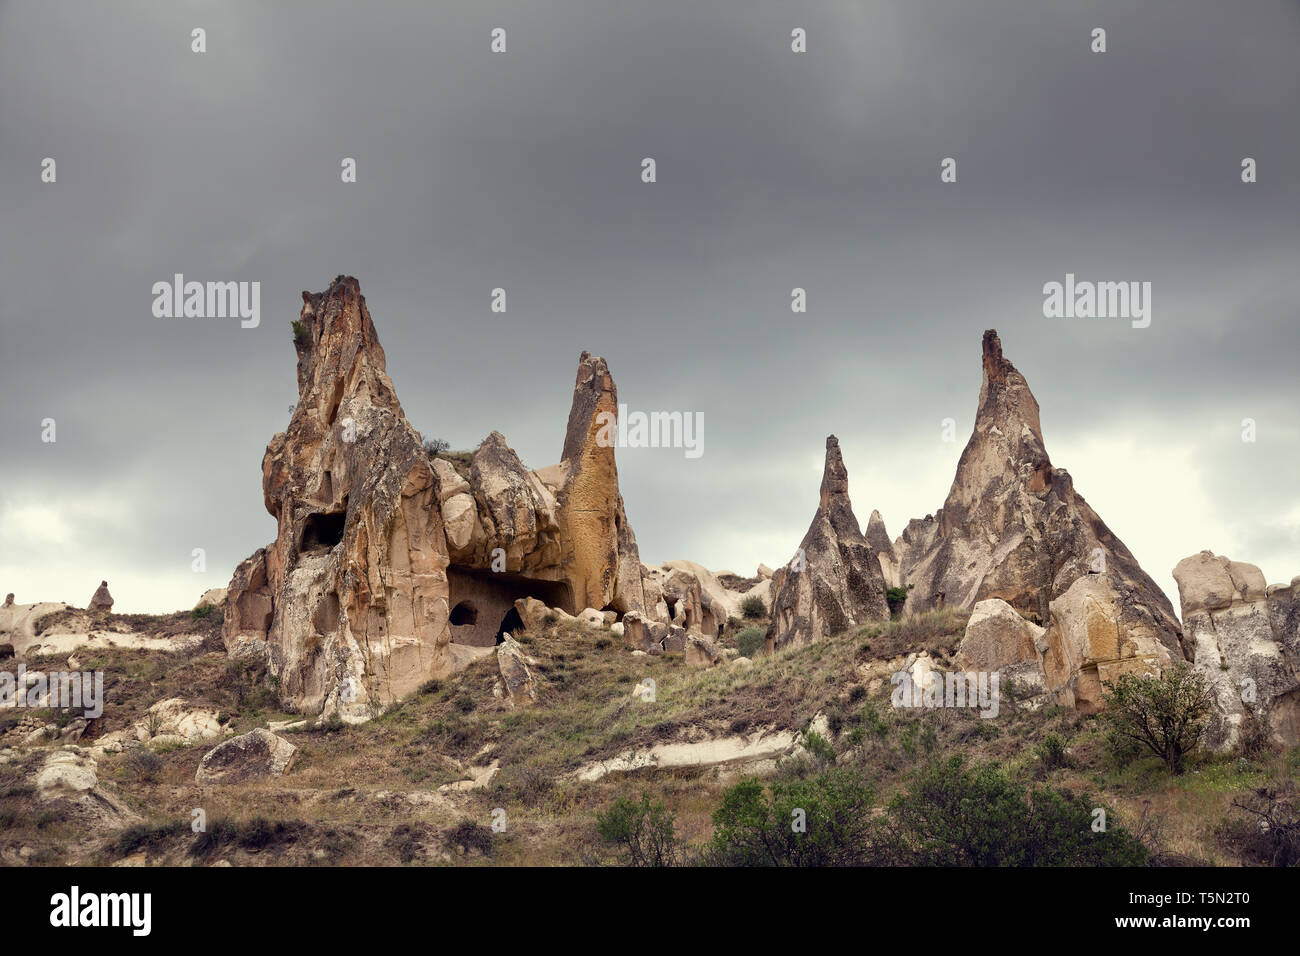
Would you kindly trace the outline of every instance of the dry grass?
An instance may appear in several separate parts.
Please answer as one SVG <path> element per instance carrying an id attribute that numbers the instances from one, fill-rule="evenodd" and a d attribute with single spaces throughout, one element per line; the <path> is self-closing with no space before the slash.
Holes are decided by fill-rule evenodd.
<path id="1" fill-rule="evenodd" d="M 1266 755 L 1253 761 L 1206 757 L 1195 759 L 1185 777 L 1170 778 L 1153 759 L 1116 766 L 1095 720 L 1055 708 L 1033 713 L 1006 709 L 992 721 L 958 710 L 899 711 L 889 705 L 889 683 L 867 679 L 905 652 L 926 649 L 941 662 L 950 658 L 966 616 L 949 610 L 870 626 L 756 660 L 747 667 L 688 668 L 680 657 L 639 656 L 581 625 L 553 626 L 523 638 L 541 684 L 539 705 L 516 711 L 495 695 L 496 663 L 491 655 L 358 727 L 333 726 L 285 734 L 300 750 L 291 773 L 276 781 L 200 789 L 193 780 L 204 746 L 161 751 L 156 775 L 143 780 L 123 754 L 100 759 L 98 777 L 147 821 L 130 832 L 90 838 L 64 820 L 44 818 L 27 781 L 42 757 L 39 749 L 0 769 L 0 849 L 7 861 L 26 846 L 28 863 L 83 862 L 106 864 L 143 853 L 150 863 L 210 863 L 225 859 L 238 865 L 585 864 L 606 858 L 595 836 L 594 815 L 618 796 L 646 793 L 669 804 L 680 838 L 699 846 L 712 834 L 711 816 L 730 780 L 715 768 L 610 775 L 595 783 L 577 783 L 569 773 L 594 760 L 663 741 L 806 727 L 818 712 L 827 715 L 838 762 L 859 767 L 883 800 L 898 792 L 926 758 L 955 752 L 998 763 L 1017 779 L 1088 793 L 1133 827 L 1145 817 L 1161 824 L 1150 836 L 1165 858 L 1228 864 L 1242 862 L 1223 833 L 1233 797 L 1271 776 L 1297 774 L 1300 756 Z M 220 653 L 169 654 L 116 650 L 88 654 L 82 667 L 105 670 L 108 706 L 93 735 L 132 724 L 156 701 L 175 695 L 219 710 L 239 733 L 284 718 L 261 666 L 230 662 Z M 437 789 L 494 760 L 501 765 L 495 781 L 485 790 L 440 794 Z M 1065 765 L 1048 768 L 1036 750 L 1049 733 L 1066 741 Z M 197 836 L 189 829 L 192 811 L 203 809 L 209 833 Z M 656 700 L 648 703 L 632 693 L 646 678 L 655 681 Z M 487 832 L 498 809 L 505 812 L 505 832 Z M 784 772 L 803 773 L 810 767 L 794 764 Z"/>

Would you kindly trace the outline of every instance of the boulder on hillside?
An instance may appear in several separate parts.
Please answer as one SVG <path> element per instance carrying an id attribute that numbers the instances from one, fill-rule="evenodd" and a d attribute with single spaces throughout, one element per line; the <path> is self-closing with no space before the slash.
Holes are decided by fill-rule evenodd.
<path id="1" fill-rule="evenodd" d="M 1168 646 L 1162 622 L 1154 621 L 1144 607 L 1134 606 L 1132 592 L 1117 584 L 1112 575 L 1081 575 L 1061 596 L 1050 602 L 1050 622 L 1042 642 L 1046 644 L 1044 663 L 1048 689 L 1058 703 L 1089 715 L 1102 709 L 1106 685 L 1125 673 L 1158 675 L 1182 657 Z"/>
<path id="2" fill-rule="evenodd" d="M 1045 629 L 1023 618 L 1007 603 L 999 599 L 987 599 L 977 603 L 969 619 L 955 656 L 958 670 L 999 675 L 1000 693 L 1014 686 L 1017 692 L 1017 702 L 1033 710 L 1047 702 L 1047 691 L 1043 660 Z"/>
<path id="3" fill-rule="evenodd" d="M 298 748 L 286 740 L 262 728 L 257 728 L 250 732 L 227 740 L 205 754 L 196 770 L 195 779 L 198 784 L 229 784 L 281 776 L 291 768 Z"/>
<path id="4" fill-rule="evenodd" d="M 530 706 L 538 701 L 537 683 L 529 665 L 535 663 L 525 652 L 522 646 L 512 638 L 506 638 L 497 648 L 498 665 L 507 698 L 513 707 Z"/>

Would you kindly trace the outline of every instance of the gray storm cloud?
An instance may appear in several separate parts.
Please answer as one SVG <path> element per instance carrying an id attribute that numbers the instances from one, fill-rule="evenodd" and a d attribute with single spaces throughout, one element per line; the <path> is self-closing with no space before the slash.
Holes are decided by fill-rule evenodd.
<path id="1" fill-rule="evenodd" d="M 708 425 L 704 456 L 647 448 L 619 452 L 623 494 L 646 561 L 684 557 L 743 573 L 788 560 L 814 511 L 825 435 L 840 435 L 858 517 L 880 508 L 891 532 L 941 506 L 976 409 L 980 331 L 993 326 L 1039 399 L 1048 452 L 1173 599 L 1172 564 L 1205 547 L 1260 565 L 1271 582 L 1300 573 L 1300 275 L 1299 7 L 1262 0 L 1244 11 L 1208 1 L 1131 4 L 913 3 L 324 4 L 0 4 L 0 251 L 3 401 L 0 405 L 0 592 L 82 604 L 106 576 L 122 611 L 184 608 L 275 532 L 261 502 L 260 456 L 296 398 L 290 330 L 303 289 L 322 290 L 338 272 L 359 277 L 408 418 L 426 435 L 468 448 L 498 428 L 533 468 L 557 461 L 578 352 L 605 355 L 628 407 L 702 413 Z M 1043 317 L 1043 285 L 1066 277 L 1151 282 L 1153 323 Z M 178 273 L 203 281 L 259 281 L 261 321 L 156 319 L 150 289 Z M 791 288 L 808 290 L 808 314 L 790 313 Z M 507 29 L 507 53 L 489 52 L 491 28 Z M 807 29 L 808 53 L 789 51 L 793 27 Z M 508 290 L 508 312 L 488 311 L 494 287 Z M 1259 182 L 1239 181 L 1245 156 L 1258 160 Z M 1089 51 L 1091 29 L 1107 29 L 1107 53 Z M 957 183 L 939 182 L 943 158 L 957 159 Z M 342 158 L 356 158 L 357 183 L 340 182 Z M 207 53 L 190 52 L 192 28 L 207 30 Z M 658 182 L 639 181 L 645 156 L 656 159 Z M 57 183 L 41 182 L 43 158 L 57 160 Z M 957 443 L 940 441 L 944 418 L 956 420 Z M 43 420 L 57 422 L 57 442 L 41 442 Z M 192 571 L 193 548 L 207 552 L 207 572 Z M 1257 441 L 1240 441 L 1245 418 L 1257 423 Z"/>

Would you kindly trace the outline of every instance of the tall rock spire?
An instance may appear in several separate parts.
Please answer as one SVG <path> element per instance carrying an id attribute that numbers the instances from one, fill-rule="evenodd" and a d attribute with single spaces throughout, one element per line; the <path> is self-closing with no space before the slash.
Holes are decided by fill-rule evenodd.
<path id="1" fill-rule="evenodd" d="M 871 620 L 887 618 L 886 587 L 878 557 L 862 534 L 848 494 L 848 477 L 836 436 L 830 435 L 826 442 L 826 456 L 818 509 L 794 559 L 774 574 L 772 617 L 766 640 L 767 651 L 808 643 Z"/>
<path id="2" fill-rule="evenodd" d="M 973 432 L 961 456 L 948 497 L 937 515 L 911 521 L 896 544 L 902 581 L 913 588 L 906 607 L 913 611 L 944 605 L 969 608 L 982 599 L 1000 598 L 1038 624 L 1048 624 L 1051 602 L 1065 593 L 1080 576 L 1104 573 L 1119 596 L 1132 627 L 1150 635 L 1181 659 L 1180 628 L 1170 603 L 1127 548 L 1074 490 L 1069 473 L 1052 465 L 1043 441 L 1038 405 L 1024 377 L 1004 355 L 996 330 L 984 331 L 982 347 L 983 378 Z"/>

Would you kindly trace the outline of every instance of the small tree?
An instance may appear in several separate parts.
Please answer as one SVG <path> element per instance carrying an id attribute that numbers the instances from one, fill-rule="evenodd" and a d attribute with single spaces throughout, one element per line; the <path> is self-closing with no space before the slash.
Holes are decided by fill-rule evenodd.
<path id="1" fill-rule="evenodd" d="M 1212 709 L 1210 689 L 1204 675 L 1182 662 L 1167 669 L 1159 678 L 1126 674 L 1106 684 L 1104 716 L 1110 727 L 1112 736 L 1122 741 L 1135 741 L 1160 757 L 1175 776 L 1184 772 L 1184 757 L 1199 745 Z"/>
<path id="2" fill-rule="evenodd" d="M 450 447 L 447 441 L 440 439 L 430 439 L 424 441 L 423 446 L 426 453 L 430 458 L 434 457 L 447 451 Z"/>
<path id="3" fill-rule="evenodd" d="M 640 802 L 624 797 L 617 798 L 609 809 L 597 815 L 597 832 L 602 840 L 621 849 L 626 865 L 640 867 L 658 867 L 678 865 L 682 859 L 682 849 L 675 836 L 675 818 L 662 801 L 651 802 L 649 796 L 643 792 Z"/>
<path id="4" fill-rule="evenodd" d="M 764 618 L 767 614 L 767 606 L 761 597 L 757 595 L 749 595 L 742 600 L 741 611 L 745 619 L 756 620 Z"/>

